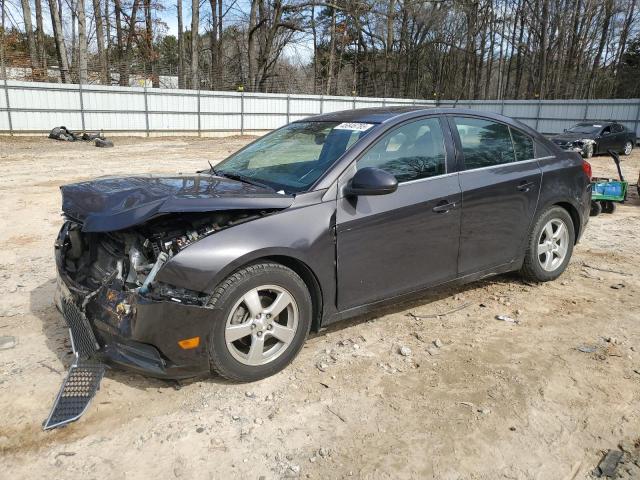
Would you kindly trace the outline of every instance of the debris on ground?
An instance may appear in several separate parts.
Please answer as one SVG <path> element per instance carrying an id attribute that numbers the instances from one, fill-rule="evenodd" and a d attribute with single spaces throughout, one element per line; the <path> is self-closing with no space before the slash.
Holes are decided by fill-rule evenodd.
<path id="1" fill-rule="evenodd" d="M 105 148 L 113 147 L 114 146 L 113 142 L 105 137 L 102 132 L 86 132 L 80 133 L 72 131 L 63 125 L 59 127 L 54 127 L 50 132 L 48 138 L 61 141 L 67 141 L 71 142 L 80 141 L 91 142 L 95 141 L 95 146 Z"/>
<path id="2" fill-rule="evenodd" d="M 17 342 L 16 341 L 15 337 L 11 336 L 0 336 L 0 350 L 6 350 L 11 349 L 15 347 Z"/>
<path id="3" fill-rule="evenodd" d="M 406 315 L 418 320 L 430 319 L 442 317 L 459 311 L 469 307 L 472 303 L 467 303 L 448 311 L 440 313 L 424 315 L 418 315 L 411 312 L 407 313 Z"/>
<path id="4" fill-rule="evenodd" d="M 399 352 L 402 356 L 407 357 L 412 355 L 412 350 L 408 347 L 403 345 L 399 348 Z"/>
<path id="5" fill-rule="evenodd" d="M 593 353 L 597 351 L 597 347 L 596 346 L 588 345 L 582 345 L 577 347 L 577 350 L 583 353 Z"/>
<path id="6" fill-rule="evenodd" d="M 598 465 L 595 471 L 596 477 L 607 477 L 611 478 L 615 476 L 618 465 L 624 454 L 621 450 L 609 450 L 608 451 Z"/>
<path id="7" fill-rule="evenodd" d="M 518 324 L 521 322 L 520 321 L 509 316 L 505 315 L 497 315 L 495 318 L 500 321 L 502 321 L 508 323 Z"/>

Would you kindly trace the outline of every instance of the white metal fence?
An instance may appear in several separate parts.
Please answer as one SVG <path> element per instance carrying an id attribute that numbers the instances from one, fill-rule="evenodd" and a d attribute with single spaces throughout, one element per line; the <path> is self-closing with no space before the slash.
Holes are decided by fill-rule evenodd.
<path id="1" fill-rule="evenodd" d="M 227 132 L 246 133 L 271 130 L 292 121 L 316 114 L 355 108 L 398 105 L 414 105 L 467 108 L 479 111 L 500 113 L 520 120 L 543 133 L 557 133 L 579 121 L 588 120 L 618 120 L 640 137 L 640 99 L 606 100 L 560 100 L 538 101 L 533 100 L 477 101 L 434 101 L 409 99 L 248 93 L 78 85 L 9 81 L 3 80 L 0 86 L 0 134 L 44 133 L 56 126 L 64 125 L 72 130 L 102 131 L 149 135 L 189 133 L 201 135 L 213 132 Z"/>

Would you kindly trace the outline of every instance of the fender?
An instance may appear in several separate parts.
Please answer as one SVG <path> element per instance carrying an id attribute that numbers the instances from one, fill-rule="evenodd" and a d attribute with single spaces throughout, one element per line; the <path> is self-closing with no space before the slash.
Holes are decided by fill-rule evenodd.
<path id="1" fill-rule="evenodd" d="M 335 199 L 290 208 L 252 221 L 237 225 L 210 235 L 189 246 L 170 259 L 158 273 L 156 280 L 180 288 L 211 294 L 217 286 L 235 270 L 257 259 L 275 256 L 289 257 L 305 264 L 317 279 L 324 296 L 325 307 L 335 305 L 335 240 L 331 223 L 335 217 Z M 310 223 L 309 218 L 318 219 L 317 223 Z"/>

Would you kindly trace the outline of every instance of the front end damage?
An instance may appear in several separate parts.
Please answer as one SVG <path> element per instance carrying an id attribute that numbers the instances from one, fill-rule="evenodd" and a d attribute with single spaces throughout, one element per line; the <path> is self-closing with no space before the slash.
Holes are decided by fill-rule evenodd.
<path id="1" fill-rule="evenodd" d="M 579 153 L 583 158 L 590 158 L 594 154 L 596 146 L 596 142 L 594 139 L 586 138 L 582 138 L 580 139 L 572 139 L 568 140 L 562 139 L 552 139 L 554 143 L 562 149 L 566 151 L 571 151 Z"/>
<path id="2" fill-rule="evenodd" d="M 208 349 L 210 327 L 216 316 L 216 310 L 208 307 L 208 294 L 178 288 L 157 282 L 155 278 L 164 265 L 181 251 L 200 239 L 223 229 L 267 215 L 269 211 L 244 211 L 240 210 L 208 213 L 185 213 L 162 216 L 130 228 L 108 232 L 85 232 L 81 222 L 69 219 L 64 224 L 55 243 L 55 256 L 58 274 L 55 304 L 67 322 L 76 357 L 49 418 L 45 423 L 45 429 L 63 425 L 79 418 L 98 388 L 102 375 L 99 365 L 113 364 L 154 377 L 178 379 L 210 373 Z M 83 372 L 88 387 L 80 400 L 77 392 L 67 393 L 79 371 Z M 66 398 L 72 396 L 77 406 L 71 409 L 64 405 Z M 95 370 L 95 375 L 86 374 Z"/>

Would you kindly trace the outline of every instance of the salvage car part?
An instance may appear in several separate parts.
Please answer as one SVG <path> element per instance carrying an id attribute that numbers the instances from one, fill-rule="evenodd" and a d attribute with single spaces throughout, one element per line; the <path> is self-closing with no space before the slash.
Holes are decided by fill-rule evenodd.
<path id="1" fill-rule="evenodd" d="M 98 352 L 99 346 L 92 329 L 87 319 L 75 305 L 63 299 L 62 304 L 62 313 L 68 326 L 74 358 L 66 377 L 55 400 L 49 415 L 43 424 L 43 430 L 54 429 L 68 424 L 79 419 L 86 410 L 98 390 L 105 371 L 105 365 L 94 355 Z"/>
<path id="2" fill-rule="evenodd" d="M 577 153 L 564 151 L 527 126 L 506 117 L 460 109 L 425 109 L 417 107 L 393 107 L 329 113 L 292 123 L 258 139 L 220 163 L 193 174 L 104 177 L 61 187 L 65 220 L 54 246 L 60 289 L 56 303 L 63 312 L 66 302 L 75 306 L 89 324 L 100 350 L 90 357 L 159 378 L 184 378 L 217 373 L 236 381 L 253 381 L 281 371 L 298 354 L 310 329 L 316 331 L 336 321 L 362 314 L 438 285 L 461 283 L 519 269 L 526 277 L 540 282 L 557 278 L 565 270 L 575 245 L 586 227 L 590 202 L 590 166 Z"/>

